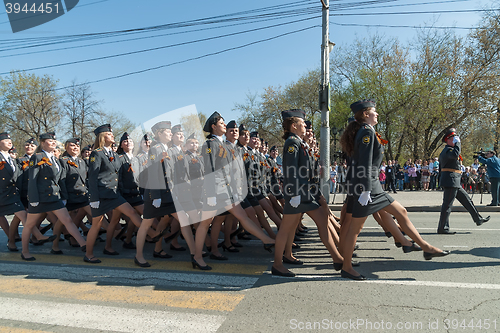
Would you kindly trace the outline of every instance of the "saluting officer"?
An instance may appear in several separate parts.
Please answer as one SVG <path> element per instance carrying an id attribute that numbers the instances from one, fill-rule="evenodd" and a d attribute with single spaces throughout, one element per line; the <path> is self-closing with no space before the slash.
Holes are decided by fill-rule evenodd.
<path id="1" fill-rule="evenodd" d="M 461 175 L 460 160 L 461 144 L 460 139 L 454 128 L 449 128 L 441 140 L 446 144 L 439 157 L 440 181 L 440 185 L 444 191 L 443 202 L 437 232 L 439 234 L 453 234 L 457 233 L 449 230 L 449 216 L 451 212 L 455 197 L 465 207 L 472 217 L 475 223 L 479 226 L 490 219 L 490 216 L 483 218 L 479 213 L 460 183 Z"/>
<path id="2" fill-rule="evenodd" d="M 59 162 L 53 154 L 57 144 L 56 137 L 54 132 L 45 133 L 40 136 L 40 145 L 37 149 L 37 153 L 32 156 L 30 160 L 29 174 L 28 195 L 29 203 L 28 214 L 22 237 L 22 259 L 30 261 L 36 260 L 29 254 L 29 238 L 37 222 L 42 214 L 49 212 L 53 212 L 58 218 L 58 223 L 62 223 L 66 229 L 76 240 L 83 250 L 85 249 L 85 241 L 74 224 L 65 206 L 66 200 L 65 193 L 61 191 L 59 183 L 63 169 Z M 52 241 L 59 236 L 53 235 L 46 239 L 41 242 Z"/>

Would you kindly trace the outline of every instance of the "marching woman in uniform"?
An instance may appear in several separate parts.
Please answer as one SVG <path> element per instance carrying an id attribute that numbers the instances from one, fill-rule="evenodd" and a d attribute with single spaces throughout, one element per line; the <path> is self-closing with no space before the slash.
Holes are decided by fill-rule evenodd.
<path id="1" fill-rule="evenodd" d="M 226 126 L 222 117 L 218 112 L 214 112 L 207 120 L 204 126 L 203 130 L 210 133 L 207 137 L 207 141 L 203 144 L 202 152 L 205 167 L 204 194 L 205 195 L 203 205 L 202 220 L 197 228 L 195 240 L 196 244 L 196 250 L 192 260 L 193 268 L 199 268 L 202 270 L 209 270 L 212 268 L 203 261 L 202 252 L 206 235 L 214 216 L 223 212 L 228 211 L 236 217 L 248 232 L 259 238 L 264 244 L 264 248 L 270 252 L 274 244 L 274 240 L 264 233 L 247 215 L 239 203 L 245 198 L 238 198 L 237 193 L 233 193 L 231 184 L 233 175 L 230 174 L 232 160 L 231 153 L 229 153 L 222 137 L 226 132 Z"/>
<path id="2" fill-rule="evenodd" d="M 183 223 L 181 230 L 191 253 L 194 254 L 194 240 L 190 225 L 184 224 L 185 220 L 185 215 L 182 211 L 180 205 L 177 208 L 174 202 L 174 194 L 172 193 L 174 180 L 175 164 L 174 158 L 169 153 L 169 149 L 168 145 L 172 140 L 171 121 L 161 121 L 152 126 L 152 130 L 157 143 L 149 148 L 149 161 L 145 176 L 147 180 L 144 196 L 144 208 L 143 223 L 139 229 L 137 234 L 136 245 L 137 249 L 136 253 L 135 262 L 139 267 L 151 267 L 144 257 L 143 251 L 146 237 L 148 231 L 151 227 L 155 219 L 161 220 L 157 228 L 162 230 L 159 235 L 153 238 L 153 242 L 158 242 L 167 232 L 167 227 L 172 217 Z M 171 258 L 164 250 L 158 251 L 154 251 L 153 256 L 159 258 Z M 172 238 L 177 236 L 177 232 L 164 239 Z"/>
<path id="3" fill-rule="evenodd" d="M 129 134 L 126 132 L 122 135 L 117 152 L 121 165 L 119 170 L 118 183 L 118 188 L 121 195 L 133 208 L 141 217 L 143 213 L 144 203 L 139 190 L 138 177 L 139 163 L 136 157 L 133 156 L 134 143 Z M 107 255 L 118 255 L 118 252 L 114 251 L 112 247 L 112 242 L 115 229 L 122 217 L 121 213 L 117 212 L 111 218 L 106 237 L 106 244 L 103 253 Z M 121 235 L 125 232 L 126 228 L 130 228 L 135 229 L 133 224 L 126 216 L 128 227 L 124 227 L 116 237 L 119 239 Z"/>
<path id="4" fill-rule="evenodd" d="M 344 260 L 336 248 L 327 230 L 328 217 L 320 207 L 312 191 L 313 161 L 306 145 L 302 139 L 306 134 L 305 111 L 298 109 L 282 111 L 284 135 L 285 142 L 283 150 L 283 192 L 285 199 L 285 204 L 282 222 L 276 238 L 276 246 L 274 262 L 272 269 L 272 275 L 291 277 L 296 276 L 284 266 L 282 262 L 298 265 L 303 263 L 291 255 L 292 243 L 303 213 L 308 214 L 317 225 L 321 240 L 328 250 L 334 262 L 334 270 L 340 270 Z"/>
<path id="5" fill-rule="evenodd" d="M 66 207 L 76 226 L 81 227 L 84 232 L 88 231 L 81 220 L 87 215 L 91 215 L 88 197 L 88 191 L 86 186 L 87 168 L 86 164 L 83 160 L 79 158 L 80 150 L 80 138 L 71 138 L 66 141 L 65 146 L 66 155 L 60 159 L 62 170 L 59 183 L 63 197 L 67 198 Z M 59 237 L 57 237 L 52 244 L 51 254 L 64 254 L 59 248 Z M 60 236 L 62 225 L 54 227 L 54 235 Z"/>
<path id="6" fill-rule="evenodd" d="M 96 137 L 94 148 L 90 156 L 89 161 L 88 181 L 92 219 L 92 225 L 87 236 L 87 246 L 84 261 L 90 263 L 98 263 L 102 262 L 93 255 L 93 248 L 101 228 L 103 218 L 105 213 L 113 210 L 113 214 L 123 214 L 129 217 L 134 225 L 138 227 L 141 225 L 141 218 L 131 205 L 120 195 L 118 188 L 118 175 L 121 165 L 119 157 L 113 150 L 111 146 L 115 141 L 110 124 L 105 124 L 95 129 L 94 133 Z"/>
<path id="7" fill-rule="evenodd" d="M 409 219 L 405 208 L 382 190 L 378 175 L 378 170 L 383 158 L 383 148 L 382 141 L 373 128 L 377 123 L 378 114 L 375 110 L 376 105 L 373 100 L 361 100 L 350 105 L 351 109 L 355 115 L 355 120 L 348 125 L 341 138 L 341 143 L 344 151 L 352 158 L 353 192 L 353 201 L 352 218 L 345 237 L 342 241 L 343 246 L 344 264 L 340 276 L 355 280 L 363 280 L 367 279 L 352 268 L 351 261 L 356 241 L 366 219 L 370 215 L 379 211 L 383 214 L 392 214 L 398 221 L 403 231 L 419 245 L 424 250 L 424 258 L 428 260 L 436 257 L 448 255 L 450 251 L 443 251 L 424 241 Z M 410 251 L 420 249 L 412 245 Z"/>
<path id="8" fill-rule="evenodd" d="M 9 134 L 5 132 L 0 134 L 0 216 L 4 217 L 8 215 L 15 215 L 18 219 L 24 223 L 26 220 L 26 213 L 20 198 L 20 192 L 18 187 L 23 186 L 17 182 L 21 180 L 21 171 L 9 154 L 9 151 L 12 147 L 12 142 Z M 5 225 L 1 227 L 8 233 L 8 242 L 7 246 L 10 251 L 18 251 L 15 243 L 15 239 L 17 235 L 17 228 L 9 227 L 8 222 L 5 229 Z"/>
<path id="9" fill-rule="evenodd" d="M 35 257 L 31 256 L 29 252 L 29 238 L 41 215 L 45 213 L 52 212 L 65 227 L 68 232 L 74 237 L 83 250 L 85 249 L 85 241 L 74 224 L 65 206 L 67 199 L 61 191 L 59 183 L 63 169 L 53 154 L 56 148 L 56 138 L 54 132 L 45 133 L 40 136 L 40 145 L 37 150 L 38 152 L 32 156 L 30 160 L 29 174 L 28 195 L 29 203 L 28 214 L 25 226 L 22 233 L 22 259 L 30 261 L 35 260 Z M 44 241 L 52 241 L 59 236 L 53 235 Z"/>

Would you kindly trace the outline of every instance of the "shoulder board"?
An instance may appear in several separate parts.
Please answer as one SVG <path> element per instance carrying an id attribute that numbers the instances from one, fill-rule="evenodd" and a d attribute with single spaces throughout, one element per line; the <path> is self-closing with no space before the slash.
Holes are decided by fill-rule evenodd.
<path id="1" fill-rule="evenodd" d="M 102 148 L 96 148 L 98 149 L 94 149 L 94 151 L 102 151 Z"/>
<path id="2" fill-rule="evenodd" d="M 42 157 L 43 155 L 43 153 L 39 152 L 41 153 L 38 153 L 34 154 L 38 157 Z"/>
<path id="3" fill-rule="evenodd" d="M 69 159 L 69 157 L 67 156 L 65 156 L 60 159 L 64 161 L 65 161 Z"/>

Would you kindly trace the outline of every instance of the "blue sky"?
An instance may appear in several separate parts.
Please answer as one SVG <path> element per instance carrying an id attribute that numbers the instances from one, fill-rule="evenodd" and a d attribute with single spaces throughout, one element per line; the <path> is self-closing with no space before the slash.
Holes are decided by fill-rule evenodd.
<path id="1" fill-rule="evenodd" d="M 6 13 L 0 13 L 0 73 L 57 64 L 182 43 L 186 45 L 108 59 L 32 71 L 38 75 L 48 74 L 59 80 L 60 87 L 69 85 L 73 79 L 79 82 L 92 81 L 169 64 L 231 48 L 235 50 L 143 73 L 92 84 L 92 88 L 105 110 L 120 112 L 137 124 L 170 111 L 194 104 L 197 110 L 209 115 L 217 109 L 228 121 L 240 115 L 233 110 L 235 103 L 243 103 L 248 92 L 261 93 L 266 86 L 286 85 L 320 64 L 321 26 L 321 0 L 286 2 L 282 0 L 227 1 L 119 0 L 81 0 L 74 9 L 57 19 L 26 31 L 12 34 Z M 387 25 L 425 25 L 471 27 L 477 26 L 481 13 L 456 13 L 393 15 L 358 15 L 364 13 L 377 13 L 479 9 L 493 6 L 489 1 L 407 0 L 401 1 L 396 0 L 350 10 L 332 11 L 332 14 L 359 14 L 331 17 L 330 39 L 338 45 L 348 45 L 356 38 L 376 33 L 397 37 L 403 42 L 411 40 L 417 34 L 414 28 L 342 26 L 336 24 Z M 64 35 L 83 34 L 147 27 L 191 20 L 261 8 L 271 6 L 279 6 L 271 12 L 316 8 L 317 13 L 216 29 L 223 24 L 177 28 L 128 36 L 137 40 L 113 43 L 126 38 L 106 38 L 34 48 L 4 51 L 15 39 L 52 37 Z M 205 40 L 216 36 L 268 26 L 279 25 L 268 29 L 217 39 Z M 238 46 L 313 26 L 317 27 L 246 47 Z M 330 2 L 330 6 L 360 3 L 360 0 Z M 284 23 L 315 16 L 319 18 L 289 24 Z M 196 29 L 201 31 L 161 36 Z M 64 47 L 68 50 L 40 52 Z M 78 47 L 100 42 L 102 45 Z M 298 7 L 286 7 L 294 2 Z M 456 30 L 462 35 L 468 30 Z M 36 52 L 28 55 L 18 55 L 26 52 Z"/>

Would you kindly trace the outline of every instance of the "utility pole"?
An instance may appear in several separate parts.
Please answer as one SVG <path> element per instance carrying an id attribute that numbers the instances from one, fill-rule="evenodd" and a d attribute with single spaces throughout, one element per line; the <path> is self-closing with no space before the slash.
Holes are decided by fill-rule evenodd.
<path id="1" fill-rule="evenodd" d="M 321 178 L 321 190 L 327 202 L 329 202 L 330 190 L 329 186 L 330 168 L 330 133 L 329 122 L 330 100 L 329 67 L 329 61 L 330 45 L 334 46 L 329 40 L 329 0 L 321 0 L 323 8 L 322 11 L 322 35 L 321 58 L 321 79 L 319 97 L 319 108 L 321 112 L 320 150 L 320 163 L 322 171 Z"/>

